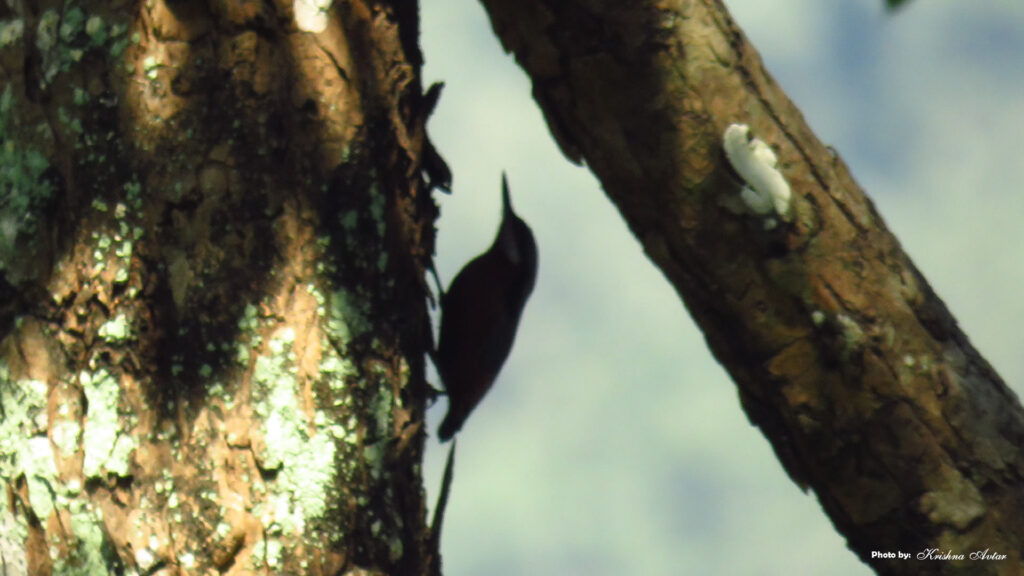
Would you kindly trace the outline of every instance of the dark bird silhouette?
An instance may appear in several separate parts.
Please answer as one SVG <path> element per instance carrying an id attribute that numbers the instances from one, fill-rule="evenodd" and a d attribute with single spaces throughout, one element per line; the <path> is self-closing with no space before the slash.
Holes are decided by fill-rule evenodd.
<path id="1" fill-rule="evenodd" d="M 535 285 L 538 263 L 537 247 L 531 229 L 511 208 L 507 178 L 502 174 L 503 216 L 496 238 L 488 250 L 471 261 L 458 273 L 441 300 L 441 319 L 439 345 L 434 360 L 446 389 L 449 402 L 448 412 L 438 431 L 439 439 L 446 441 L 459 431 L 468 416 L 493 384 L 511 350 L 524 306 Z"/>

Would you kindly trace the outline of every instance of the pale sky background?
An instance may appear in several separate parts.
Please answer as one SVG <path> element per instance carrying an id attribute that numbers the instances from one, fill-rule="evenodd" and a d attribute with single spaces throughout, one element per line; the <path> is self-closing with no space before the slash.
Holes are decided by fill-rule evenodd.
<path id="1" fill-rule="evenodd" d="M 541 265 L 536 290 L 526 309 L 516 345 L 496 385 L 463 428 L 442 542 L 446 575 L 531 576 L 720 574 L 762 576 L 801 574 L 853 576 L 873 574 L 846 547 L 815 499 L 790 482 L 761 434 L 742 413 L 733 384 L 709 353 L 702 337 L 671 288 L 645 256 L 589 171 L 569 164 L 557 149 L 530 94 L 528 78 L 501 49 L 481 6 L 472 0 L 425 0 L 421 3 L 426 81 L 443 80 L 447 85 L 428 130 L 454 172 L 454 195 L 443 198 L 436 263 L 446 285 L 464 263 L 491 244 L 500 215 L 500 171 L 508 170 L 515 208 L 532 227 L 539 245 Z M 889 18 L 878 0 L 823 2 L 819 0 L 727 0 L 726 4 L 821 139 L 836 148 L 911 256 L 977 347 L 1020 395 L 1024 366 L 1021 344 L 1024 226 L 1024 6 L 1019 0 L 968 2 L 914 0 L 907 9 Z M 436 495 L 446 449 L 431 440 L 425 472 L 431 506 Z M 443 400 L 428 413 L 432 435 L 446 407 Z"/>

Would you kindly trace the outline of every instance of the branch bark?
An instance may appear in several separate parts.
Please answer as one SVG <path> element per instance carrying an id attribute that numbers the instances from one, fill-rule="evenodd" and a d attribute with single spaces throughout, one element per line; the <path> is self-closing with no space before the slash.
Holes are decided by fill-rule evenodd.
<path id="1" fill-rule="evenodd" d="M 1012 574 L 1021 569 L 1024 529 L 1022 485 L 1024 421 L 1019 400 L 969 342 L 834 151 L 818 141 L 719 0 L 681 0 L 620 3 L 597 0 L 482 0 L 502 43 L 532 78 L 534 95 L 566 157 L 590 166 L 650 257 L 676 289 L 705 334 L 711 350 L 735 380 L 745 412 L 765 433 L 791 478 L 803 488 L 810 487 L 854 551 L 881 574 L 955 573 Z M 722 154 L 721 137 L 730 123 L 748 123 L 754 135 L 771 144 L 793 193 L 792 221 L 767 231 L 763 219 L 729 210 L 741 187 Z M 879 558 L 871 553 L 897 550 L 915 553 L 934 549 L 966 556 L 962 561 L 936 562 Z M 970 553 L 987 550 L 1006 557 L 992 561 L 973 560 Z"/>

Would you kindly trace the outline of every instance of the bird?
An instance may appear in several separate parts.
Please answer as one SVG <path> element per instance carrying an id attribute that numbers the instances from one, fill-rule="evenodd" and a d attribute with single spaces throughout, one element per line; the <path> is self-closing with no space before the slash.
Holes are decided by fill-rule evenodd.
<path id="1" fill-rule="evenodd" d="M 502 173 L 503 216 L 496 236 L 490 248 L 466 264 L 455 277 L 441 298 L 441 317 L 438 344 L 434 360 L 448 397 L 448 411 L 438 430 L 438 437 L 444 443 L 461 429 L 469 415 L 493 384 L 510 353 L 525 305 L 534 288 L 538 267 L 538 248 L 531 229 L 514 211 L 511 204 L 507 176 Z"/>

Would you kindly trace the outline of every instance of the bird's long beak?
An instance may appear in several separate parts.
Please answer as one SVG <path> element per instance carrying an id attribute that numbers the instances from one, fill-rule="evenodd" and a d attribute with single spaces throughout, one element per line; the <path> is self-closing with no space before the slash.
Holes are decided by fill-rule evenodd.
<path id="1" fill-rule="evenodd" d="M 507 176 L 503 170 L 502 177 L 502 185 L 503 201 L 504 213 L 506 216 L 510 214 L 514 214 L 514 212 L 511 205 L 509 187 L 508 188 Z"/>

